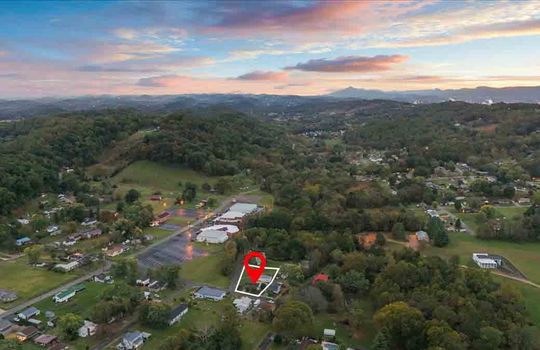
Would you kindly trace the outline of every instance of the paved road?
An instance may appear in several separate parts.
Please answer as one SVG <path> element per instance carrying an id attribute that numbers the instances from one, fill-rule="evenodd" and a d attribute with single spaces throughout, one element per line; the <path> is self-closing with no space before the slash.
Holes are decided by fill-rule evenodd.
<path id="1" fill-rule="evenodd" d="M 27 300 L 20 304 L 16 306 L 6 310 L 2 313 L 0 315 L 3 316 L 14 314 L 19 312 L 27 308 L 36 303 L 53 296 L 61 291 L 73 286 L 81 283 L 91 278 L 95 275 L 103 272 L 109 269 L 112 262 L 106 261 L 105 265 L 99 269 L 88 273 L 69 282 L 63 285 L 42 294 L 31 299 Z"/>

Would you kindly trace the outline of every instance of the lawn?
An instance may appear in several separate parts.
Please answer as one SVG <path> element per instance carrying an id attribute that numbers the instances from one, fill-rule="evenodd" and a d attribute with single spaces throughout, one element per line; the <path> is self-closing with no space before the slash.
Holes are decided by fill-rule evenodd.
<path id="1" fill-rule="evenodd" d="M 10 261 L 0 261 L 0 288 L 10 290 L 18 293 L 19 299 L 12 303 L 15 304 L 21 301 L 46 292 L 79 276 L 77 272 L 63 273 L 59 273 L 40 268 L 35 268 L 28 265 L 25 256 L 18 259 Z M 11 305 L 9 304 L 1 304 L 4 306 Z"/>
<path id="2" fill-rule="evenodd" d="M 33 305 L 42 311 L 40 317 L 45 321 L 44 311 L 53 311 L 58 316 L 68 313 L 75 313 L 86 319 L 90 318 L 92 312 L 93 306 L 100 300 L 100 296 L 104 290 L 112 286 L 95 282 L 84 282 L 85 289 L 77 293 L 70 301 L 63 303 L 54 303 L 52 297 L 45 299 Z"/>
<path id="3" fill-rule="evenodd" d="M 187 261 L 182 264 L 180 274 L 181 278 L 197 284 L 205 284 L 221 288 L 227 288 L 230 282 L 228 277 L 222 275 L 221 270 L 221 263 L 224 253 L 222 250 L 220 252 L 202 257 L 194 258 L 193 260 Z"/>
<path id="4" fill-rule="evenodd" d="M 469 235 L 462 233 L 450 233 L 450 244 L 446 247 L 442 248 L 430 247 L 422 251 L 429 255 L 435 255 L 447 257 L 458 255 L 462 264 L 467 264 L 471 259 L 472 253 L 486 253 L 502 255 L 508 259 L 523 273 L 533 282 L 540 284 L 540 269 L 538 269 L 540 262 L 540 243 L 516 243 L 492 240 L 493 241 L 481 240 Z"/>
<path id="5" fill-rule="evenodd" d="M 500 216 L 505 217 L 509 219 L 518 218 L 516 217 L 521 217 L 523 214 L 528 208 L 524 207 L 496 207 L 496 210 Z"/>

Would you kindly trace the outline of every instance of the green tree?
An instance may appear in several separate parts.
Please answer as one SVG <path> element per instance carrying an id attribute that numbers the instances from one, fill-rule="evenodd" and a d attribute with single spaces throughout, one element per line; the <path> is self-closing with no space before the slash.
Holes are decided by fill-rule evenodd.
<path id="1" fill-rule="evenodd" d="M 126 194 L 124 198 L 125 202 L 129 204 L 131 204 L 135 202 L 139 199 L 140 195 L 139 191 L 138 191 L 134 189 L 130 189 Z"/>
<path id="2" fill-rule="evenodd" d="M 79 315 L 71 313 L 67 313 L 59 317 L 58 322 L 58 327 L 63 337 L 67 340 L 75 340 L 78 336 L 78 330 L 83 324 L 83 319 Z"/>
<path id="3" fill-rule="evenodd" d="M 346 292 L 353 293 L 357 293 L 361 294 L 366 293 L 369 288 L 370 283 L 366 278 L 364 274 L 354 270 L 352 270 L 338 277 L 337 281 L 343 288 Z"/>
<path id="4" fill-rule="evenodd" d="M 371 350 L 391 350 L 391 343 L 390 345 L 391 340 L 387 330 L 386 328 L 382 328 L 376 335 L 373 341 L 371 346 Z"/>
<path id="5" fill-rule="evenodd" d="M 423 348 L 424 341 L 423 334 L 425 320 L 421 311 L 411 306 L 404 302 L 395 302 L 387 305 L 382 308 L 375 313 L 374 318 L 376 324 L 380 327 L 387 329 L 391 339 L 392 348 L 403 348 L 409 350 L 413 350 Z"/>
<path id="6" fill-rule="evenodd" d="M 298 301 L 288 301 L 277 309 L 273 322 L 273 326 L 276 331 L 288 337 L 295 338 L 307 335 L 309 332 L 313 322 L 313 314 L 311 308 L 305 303 Z"/>
<path id="7" fill-rule="evenodd" d="M 38 263 L 44 251 L 44 247 L 45 246 L 36 244 L 28 247 L 24 249 L 24 254 L 26 254 L 28 259 L 29 264 L 34 264 Z"/>
<path id="8" fill-rule="evenodd" d="M 403 223 L 397 222 L 399 223 L 394 224 L 392 228 L 392 236 L 394 239 L 401 240 L 405 240 L 406 236 L 405 225 L 404 227 Z"/>
<path id="9" fill-rule="evenodd" d="M 168 326 L 168 322 L 171 310 L 170 306 L 164 303 L 155 303 L 149 302 L 142 305 L 139 312 L 139 319 L 141 323 L 147 326 L 155 328 L 164 328 Z"/>

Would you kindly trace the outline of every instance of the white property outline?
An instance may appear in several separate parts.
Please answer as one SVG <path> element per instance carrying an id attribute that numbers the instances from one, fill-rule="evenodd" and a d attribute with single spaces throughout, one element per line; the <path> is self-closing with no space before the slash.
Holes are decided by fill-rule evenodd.
<path id="1" fill-rule="evenodd" d="M 276 278 L 279 272 L 280 268 L 274 267 L 265 267 L 264 269 L 276 270 L 272 279 L 264 289 L 258 294 L 251 293 L 243 291 L 238 290 L 239 285 L 243 275 L 244 275 L 245 269 L 245 264 L 242 268 L 241 274 L 240 274 L 235 288 L 235 292 L 238 293 L 244 294 L 249 296 L 258 297 L 262 296 L 262 295 L 270 286 L 274 281 Z M 257 268 L 261 268 L 259 267 L 261 266 L 257 265 L 248 264 L 249 267 Z"/>

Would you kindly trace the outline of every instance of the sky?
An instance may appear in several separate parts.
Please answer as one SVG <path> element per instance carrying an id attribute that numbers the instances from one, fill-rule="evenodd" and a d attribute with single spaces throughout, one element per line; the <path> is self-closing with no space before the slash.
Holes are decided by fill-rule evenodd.
<path id="1" fill-rule="evenodd" d="M 233 93 L 315 95 L 325 94 L 350 86 L 367 89 L 402 90 L 445 89 L 484 86 L 500 87 L 540 85 L 540 1 L 436 1 L 258 1 L 124 1 L 0 2 L 0 98 L 28 98 L 54 96 L 148 94 Z"/>

